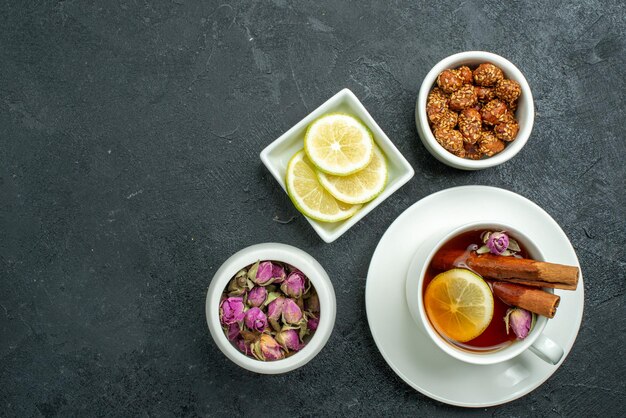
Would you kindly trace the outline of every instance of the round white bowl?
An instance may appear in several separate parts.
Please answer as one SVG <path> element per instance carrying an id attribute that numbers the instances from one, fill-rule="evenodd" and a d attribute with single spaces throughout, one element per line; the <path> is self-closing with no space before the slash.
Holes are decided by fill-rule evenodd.
<path id="1" fill-rule="evenodd" d="M 406 285 L 406 298 L 411 316 L 420 329 L 443 351 L 454 358 L 469 363 L 480 365 L 496 364 L 512 359 L 528 349 L 545 361 L 551 364 L 557 364 L 563 355 L 563 349 L 543 334 L 548 318 L 537 314 L 535 323 L 530 333 L 525 339 L 516 341 L 509 345 L 498 350 L 483 352 L 474 352 L 463 349 L 445 340 L 435 329 L 428 319 L 424 306 L 423 295 L 423 282 L 426 271 L 434 256 L 444 244 L 454 237 L 466 231 L 477 230 L 507 231 L 528 251 L 530 258 L 541 261 L 545 259 L 539 247 L 535 244 L 537 240 L 512 227 L 498 223 L 483 221 L 469 223 L 453 229 L 442 236 L 433 236 L 418 249 L 411 262 L 407 272 Z M 554 292 L 550 288 L 545 291 Z"/>
<path id="2" fill-rule="evenodd" d="M 206 301 L 206 315 L 208 327 L 212 337 L 220 350 L 232 361 L 243 368 L 255 372 L 265 374 L 276 374 L 288 372 L 304 365 L 317 355 L 326 343 L 332 332 L 334 325 L 336 313 L 336 300 L 334 290 L 329 277 L 322 266 L 311 256 L 298 248 L 284 244 L 276 243 L 263 243 L 244 248 L 227 259 L 216 272 L 208 289 Z M 320 319 L 318 327 L 304 348 L 290 357 L 281 360 L 269 361 L 259 361 L 240 352 L 227 338 L 222 329 L 219 318 L 219 306 L 221 296 L 228 283 L 237 272 L 243 268 L 254 263 L 259 260 L 269 260 L 287 263 L 297 268 L 305 274 L 317 292 L 320 304 Z"/>
<path id="3" fill-rule="evenodd" d="M 499 55 L 482 51 L 468 51 L 449 56 L 437 63 L 425 77 L 421 86 L 416 104 L 415 115 L 417 129 L 422 142 L 428 151 L 437 159 L 443 163 L 455 168 L 467 170 L 477 170 L 495 166 L 504 163 L 513 157 L 524 147 L 531 133 L 534 122 L 534 104 L 531 89 L 521 71 L 509 61 Z M 521 96 L 518 102 L 518 107 L 515 113 L 519 124 L 519 131 L 515 140 L 507 144 L 504 150 L 494 156 L 479 160 L 464 159 L 449 152 L 437 142 L 430 128 L 426 111 L 426 104 L 428 95 L 436 83 L 437 76 L 444 70 L 458 67 L 464 65 L 473 67 L 486 62 L 490 62 L 502 69 L 506 78 L 517 81 L 521 87 Z"/>

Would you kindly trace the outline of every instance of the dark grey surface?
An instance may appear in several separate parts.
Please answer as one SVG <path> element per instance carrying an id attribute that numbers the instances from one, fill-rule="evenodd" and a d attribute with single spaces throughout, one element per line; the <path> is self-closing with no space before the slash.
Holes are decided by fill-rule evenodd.
<path id="1" fill-rule="evenodd" d="M 498 2 L 436 2 L 436 6 L 410 2 L 322 2 L 224 3 L 182 0 L 156 2 L 123 1 L 2 2 L 0 15 L 0 416 L 282 415 L 390 415 L 463 414 L 507 416 L 624 416 L 626 385 L 624 298 L 626 258 L 625 139 L 624 116 L 626 7 L 620 2 L 582 2 L 504 6 Z M 444 188 L 470 184 L 492 185 L 515 191 L 539 204 L 562 226 L 577 251 L 585 275 L 586 309 L 578 339 L 562 367 L 543 385 L 524 398 L 496 408 L 468 411 L 441 404 L 414 391 L 392 372 L 378 352 L 367 326 L 364 302 L 367 268 L 378 241 L 391 222 L 415 201 Z M 241 370 L 225 358 L 210 339 L 204 317 L 204 295 L 213 273 L 228 256 L 246 246 L 265 241 L 285 242 L 306 250 L 321 262 L 334 281 L 338 305 L 336 328 L 325 349 L 308 365 L 285 376 L 260 376 Z M 416 170 L 414 178 L 335 243 L 323 244 L 259 161 L 258 152 L 314 108 L 345 86 L 353 91 Z M 516 158 L 499 167 L 469 174 L 436 163 L 419 142 L 413 119 L 414 102 L 422 79 L 436 62 L 452 53 L 476 49 L 491 51 L 510 59 L 523 71 L 534 93 L 537 115 L 530 142 Z"/>

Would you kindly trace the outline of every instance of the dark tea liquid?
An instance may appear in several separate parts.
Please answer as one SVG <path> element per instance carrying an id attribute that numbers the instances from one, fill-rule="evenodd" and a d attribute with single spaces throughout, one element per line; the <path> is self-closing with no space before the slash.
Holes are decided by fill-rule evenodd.
<path id="1" fill-rule="evenodd" d="M 442 336 L 442 338 L 459 347 L 472 351 L 490 351 L 499 349 L 508 346 L 516 337 L 512 331 L 507 335 L 504 319 L 509 306 L 502 302 L 498 297 L 494 296 L 494 309 L 492 321 L 483 333 L 474 339 L 464 343 L 457 342 Z M 465 232 L 454 237 L 444 244 L 439 251 L 450 250 L 466 250 L 470 245 L 475 244 L 482 247 L 481 235 L 484 229 Z M 422 292 L 423 295 L 428 285 L 437 274 L 445 272 L 442 270 L 438 270 L 429 265 L 426 272 Z M 525 248 L 520 244 L 521 251 L 517 254 L 524 258 L 528 258 L 528 254 Z M 486 280 L 487 283 L 491 286 L 491 282 Z M 462 264 L 458 268 L 465 268 Z"/>

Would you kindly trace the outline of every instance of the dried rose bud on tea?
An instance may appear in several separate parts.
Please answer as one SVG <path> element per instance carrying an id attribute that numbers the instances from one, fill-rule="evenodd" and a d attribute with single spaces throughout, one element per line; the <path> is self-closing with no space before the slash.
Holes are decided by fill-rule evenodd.
<path id="1" fill-rule="evenodd" d="M 320 311 L 319 297 L 307 276 L 300 270 L 285 263 L 268 260 L 261 260 L 239 271 L 229 282 L 222 294 L 219 309 L 219 317 L 225 335 L 237 349 L 245 355 L 260 361 L 270 361 L 279 360 L 293 355 L 305 346 L 317 329 L 319 323 Z"/>

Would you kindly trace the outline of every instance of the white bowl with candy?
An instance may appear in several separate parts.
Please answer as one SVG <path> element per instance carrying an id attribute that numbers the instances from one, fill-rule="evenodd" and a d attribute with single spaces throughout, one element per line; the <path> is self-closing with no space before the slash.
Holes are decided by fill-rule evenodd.
<path id="1" fill-rule="evenodd" d="M 326 343 L 333 329 L 336 313 L 336 301 L 333 287 L 325 270 L 312 256 L 295 247 L 278 243 L 265 243 L 251 246 L 241 250 L 225 261 L 215 274 L 208 289 L 206 301 L 206 316 L 209 330 L 217 346 L 231 361 L 250 371 L 266 374 L 284 373 L 302 366 L 316 356 Z"/>

